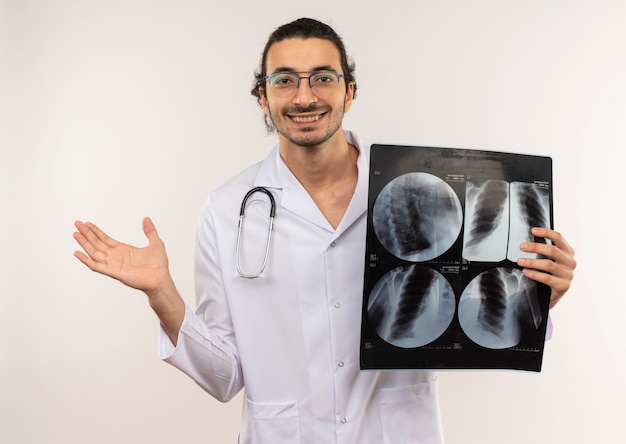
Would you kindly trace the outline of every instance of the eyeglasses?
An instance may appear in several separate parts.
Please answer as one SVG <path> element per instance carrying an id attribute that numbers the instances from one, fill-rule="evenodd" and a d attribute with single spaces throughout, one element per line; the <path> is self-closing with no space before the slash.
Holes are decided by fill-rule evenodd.
<path id="1" fill-rule="evenodd" d="M 308 76 L 299 76 L 300 73 L 290 72 L 277 72 L 266 76 L 267 83 L 269 88 L 276 97 L 283 98 L 289 98 L 294 96 L 300 85 L 301 79 L 307 79 L 310 87 L 313 92 L 317 97 L 324 98 L 332 96 L 336 91 L 341 79 L 342 75 L 334 71 L 314 71 Z"/>

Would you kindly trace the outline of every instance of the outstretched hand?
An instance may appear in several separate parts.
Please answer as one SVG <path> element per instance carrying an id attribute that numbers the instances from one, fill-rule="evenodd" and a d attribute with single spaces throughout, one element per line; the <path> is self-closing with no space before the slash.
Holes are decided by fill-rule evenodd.
<path id="1" fill-rule="evenodd" d="M 158 291 L 171 279 L 168 268 L 168 259 L 163 241 L 159 237 L 155 227 L 150 218 L 145 217 L 142 224 L 143 230 L 148 240 L 148 246 L 141 248 L 119 242 L 109 236 L 92 223 L 78 221 L 74 223 L 78 231 L 74 233 L 74 237 L 86 253 L 75 251 L 73 255 L 92 270 L 115 279 L 131 287 L 146 292 L 149 296 Z"/>
<path id="2" fill-rule="evenodd" d="M 532 229 L 532 234 L 537 237 L 545 238 L 550 240 L 552 244 L 529 242 L 522 243 L 520 247 L 522 251 L 537 254 L 545 258 L 539 259 L 522 258 L 517 261 L 518 265 L 524 267 L 523 271 L 526 276 L 534 280 L 547 285 L 552 289 L 551 293 L 550 308 L 553 308 L 568 290 L 570 288 L 576 266 L 576 262 L 574 258 L 574 250 L 560 233 L 550 229 L 537 227 Z"/>

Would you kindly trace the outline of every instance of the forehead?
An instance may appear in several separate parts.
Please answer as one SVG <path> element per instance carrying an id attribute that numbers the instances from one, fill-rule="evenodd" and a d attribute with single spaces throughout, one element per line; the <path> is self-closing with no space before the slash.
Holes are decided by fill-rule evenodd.
<path id="1" fill-rule="evenodd" d="M 266 61 L 266 70 L 268 74 L 282 70 L 291 70 L 297 72 L 305 72 L 323 68 L 336 70 L 341 73 L 341 63 L 339 51 L 333 42 L 324 39 L 314 38 L 300 39 L 302 38 L 293 38 L 280 41 L 271 45 L 267 54 Z"/>

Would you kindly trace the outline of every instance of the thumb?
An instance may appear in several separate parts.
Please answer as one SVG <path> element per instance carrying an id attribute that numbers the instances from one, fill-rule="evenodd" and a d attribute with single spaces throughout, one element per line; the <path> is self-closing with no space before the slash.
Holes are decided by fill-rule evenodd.
<path id="1" fill-rule="evenodd" d="M 142 222 L 143 231 L 150 244 L 160 240 L 155 226 L 152 221 L 149 217 L 145 217 Z"/>

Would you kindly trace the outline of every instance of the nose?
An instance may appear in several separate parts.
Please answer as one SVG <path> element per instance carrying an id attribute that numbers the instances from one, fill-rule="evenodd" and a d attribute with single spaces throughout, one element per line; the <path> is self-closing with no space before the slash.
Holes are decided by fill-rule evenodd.
<path id="1" fill-rule="evenodd" d="M 295 94 L 293 102 L 297 104 L 303 105 L 307 106 L 312 103 L 317 102 L 317 97 L 314 93 L 310 85 L 309 77 L 300 77 L 300 81 Z"/>

